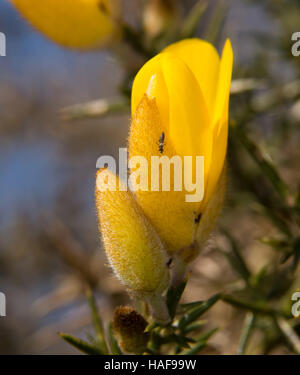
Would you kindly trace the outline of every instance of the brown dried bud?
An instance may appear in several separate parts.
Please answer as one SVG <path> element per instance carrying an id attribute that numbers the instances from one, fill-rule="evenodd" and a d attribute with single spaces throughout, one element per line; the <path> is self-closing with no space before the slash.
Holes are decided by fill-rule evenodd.
<path id="1" fill-rule="evenodd" d="M 143 353 L 145 350 L 149 340 L 149 333 L 144 331 L 148 324 L 146 320 L 140 314 L 130 307 L 126 306 L 120 306 L 114 311 L 113 326 L 114 332 L 119 342 L 121 347 L 125 352 L 139 354 Z"/>

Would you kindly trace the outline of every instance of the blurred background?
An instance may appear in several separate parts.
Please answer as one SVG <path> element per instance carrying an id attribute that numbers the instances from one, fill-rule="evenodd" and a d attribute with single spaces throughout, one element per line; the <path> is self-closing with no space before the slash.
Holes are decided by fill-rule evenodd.
<path id="1" fill-rule="evenodd" d="M 117 305 L 131 303 L 123 288 L 110 271 L 101 247 L 94 204 L 94 186 L 97 158 L 102 155 L 118 156 L 118 148 L 126 146 L 130 115 L 128 111 L 93 118 L 71 119 L 61 109 L 101 98 L 117 98 L 127 76 L 128 66 L 143 63 L 143 58 L 131 62 L 132 55 L 123 51 L 76 52 L 59 47 L 31 28 L 7 1 L 0 1 L 0 30 L 7 36 L 7 56 L 0 58 L 0 289 L 7 296 L 7 316 L 0 318 L 0 354 L 76 354 L 75 350 L 62 340 L 57 333 L 63 331 L 83 337 L 91 328 L 91 319 L 85 295 L 86 284 L 95 288 L 101 315 L 106 322 Z M 296 210 L 300 176 L 299 124 L 300 120 L 300 59 L 291 54 L 291 34 L 300 30 L 300 7 L 298 1 L 252 1 L 242 0 L 220 1 L 208 1 L 196 29 L 196 36 L 212 41 L 220 51 L 227 36 L 231 39 L 235 56 L 231 105 L 232 131 L 229 147 L 229 184 L 228 199 L 217 229 L 208 247 L 194 263 L 190 284 L 183 297 L 187 301 L 207 298 L 227 285 L 239 286 L 245 281 L 228 260 L 232 250 L 238 248 L 252 274 L 266 286 L 269 278 L 280 275 L 279 285 L 272 279 L 273 294 L 268 293 L 271 303 L 283 305 L 300 286 L 295 248 L 300 228 L 288 216 L 291 207 Z M 205 350 L 207 354 L 236 354 L 246 312 L 221 301 L 206 316 L 208 325 L 220 327 Z M 296 348 L 276 332 L 269 335 L 271 322 L 262 319 L 248 348 L 248 353 L 294 353 Z M 126 0 L 125 16 L 127 22 L 137 28 L 141 27 L 146 1 Z M 178 25 L 187 16 L 197 1 L 178 2 Z M 293 271 L 289 263 L 282 264 L 282 256 L 293 262 Z M 274 241 L 287 241 L 277 246 Z"/>

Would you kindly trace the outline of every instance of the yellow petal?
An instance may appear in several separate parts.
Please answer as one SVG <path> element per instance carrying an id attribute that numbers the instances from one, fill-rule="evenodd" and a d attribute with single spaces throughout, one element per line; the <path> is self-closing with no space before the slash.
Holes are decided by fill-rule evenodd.
<path id="1" fill-rule="evenodd" d="M 159 113 L 164 127 L 169 129 L 171 139 L 178 154 L 182 156 L 186 155 L 200 155 L 205 157 L 206 169 L 209 170 L 211 149 L 212 143 L 212 134 L 209 128 L 209 116 L 205 102 L 199 85 L 194 75 L 185 63 L 174 55 L 169 53 L 162 53 L 149 61 L 144 65 L 137 75 L 134 81 L 132 93 L 132 114 L 133 116 L 138 105 L 149 88 L 153 79 L 155 80 L 155 84 L 151 91 L 151 97 L 155 97 Z"/>
<path id="2" fill-rule="evenodd" d="M 206 169 L 208 169 L 210 164 L 210 156 L 212 144 L 211 130 L 209 129 L 210 121 L 205 102 L 199 85 L 193 74 L 187 66 L 182 60 L 171 54 L 165 53 L 162 61 L 164 77 L 168 91 L 169 103 L 169 126 L 170 136 L 176 150 L 182 156 L 193 155 L 205 156 L 205 161 Z"/>
<path id="3" fill-rule="evenodd" d="M 123 186 L 114 190 L 114 184 L 116 177 L 113 173 L 106 169 L 99 171 L 97 176 L 96 193 L 96 203 L 102 237 L 106 253 L 110 263 L 113 269 L 119 278 L 127 287 L 131 293 L 141 298 L 145 298 L 163 291 L 168 285 L 169 277 L 167 263 L 168 259 L 163 246 L 156 232 L 144 215 L 131 192 L 125 190 Z M 105 173 L 107 178 L 100 178 L 100 173 Z M 117 178 L 117 185 L 123 183 Z"/>
<path id="4" fill-rule="evenodd" d="M 181 58 L 193 73 L 199 84 L 203 94 L 209 113 L 212 113 L 214 109 L 218 78 L 220 63 L 220 59 L 217 51 L 211 44 L 203 40 L 198 39 L 188 39 L 172 44 L 166 48 L 163 52 L 169 52 Z"/>
<path id="5" fill-rule="evenodd" d="M 117 25 L 116 18 L 119 14 L 119 0 L 10 0 L 27 20 L 36 28 L 57 43 L 67 47 L 87 49 L 88 48 L 96 48 L 105 45 L 116 37 L 119 32 L 119 28 Z"/>
<path id="6" fill-rule="evenodd" d="M 205 207 L 206 203 L 210 200 L 214 192 L 215 187 L 219 179 L 224 166 L 226 156 L 228 139 L 228 120 L 220 126 L 218 125 L 214 128 L 213 135 L 213 161 L 209 172 L 207 177 L 205 195 L 204 199 L 202 203 L 202 207 Z M 220 129 L 220 132 L 217 130 Z"/>
<path id="7" fill-rule="evenodd" d="M 223 51 L 220 67 L 219 78 L 216 101 L 216 106 L 214 114 L 213 133 L 213 162 L 211 166 L 207 180 L 207 184 L 205 198 L 203 202 L 203 207 L 212 195 L 215 187 L 223 169 L 227 151 L 228 131 L 228 117 L 230 89 L 232 71 L 233 61 L 233 54 L 231 44 L 229 39 L 227 39 Z"/>
<path id="8" fill-rule="evenodd" d="M 228 110 L 230 90 L 232 72 L 233 62 L 233 53 L 231 43 L 228 38 L 225 43 L 222 55 L 219 74 L 218 84 L 217 88 L 216 103 L 214 113 L 214 118 L 213 123 L 216 125 L 223 126 L 228 118 Z"/>
<path id="9" fill-rule="evenodd" d="M 156 103 L 156 99 L 149 99 L 145 94 L 136 111 L 131 124 L 129 140 L 129 157 L 140 156 L 144 156 L 148 162 L 149 191 L 137 191 L 135 194 L 138 202 L 142 209 L 153 225 L 164 243 L 168 252 L 173 253 L 189 245 L 193 242 L 196 228 L 195 220 L 197 213 L 198 203 L 189 203 L 185 201 L 185 197 L 186 191 L 174 191 L 174 182 L 171 178 L 170 191 L 155 191 L 151 191 L 150 186 L 151 172 L 150 168 L 151 164 L 151 156 L 161 156 L 159 149 L 159 139 L 163 131 L 165 134 L 165 138 L 163 155 L 170 158 L 177 154 L 170 138 L 168 129 L 162 124 Z M 160 174 L 160 184 L 162 179 L 162 174 Z"/>

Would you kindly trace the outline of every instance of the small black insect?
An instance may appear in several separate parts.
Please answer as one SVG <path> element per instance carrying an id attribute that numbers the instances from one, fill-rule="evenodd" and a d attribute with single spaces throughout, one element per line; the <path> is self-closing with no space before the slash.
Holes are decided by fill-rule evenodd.
<path id="1" fill-rule="evenodd" d="M 160 137 L 159 140 L 159 144 L 158 142 L 159 148 L 159 152 L 162 154 L 164 150 L 164 146 L 165 134 L 166 133 L 162 132 Z"/>
<path id="2" fill-rule="evenodd" d="M 170 258 L 167 263 L 167 265 L 166 263 L 167 267 L 170 267 L 171 263 L 172 265 L 173 258 Z"/>
<path id="3" fill-rule="evenodd" d="M 199 214 L 198 215 L 194 220 L 195 223 L 199 223 L 201 219 L 202 215 L 201 213 Z"/>

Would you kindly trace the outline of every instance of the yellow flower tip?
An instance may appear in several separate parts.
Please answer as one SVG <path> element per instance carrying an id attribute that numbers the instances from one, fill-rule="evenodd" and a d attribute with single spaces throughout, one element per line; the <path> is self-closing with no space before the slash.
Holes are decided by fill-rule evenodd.
<path id="1" fill-rule="evenodd" d="M 109 169 L 103 169 L 97 173 L 96 190 L 96 204 L 102 238 L 105 250 L 109 261 L 115 273 L 132 295 L 141 298 L 147 298 L 152 295 L 161 293 L 167 288 L 169 281 L 169 273 L 167 265 L 168 260 L 163 246 L 157 234 L 152 226 L 146 218 L 131 192 L 126 190 L 120 180 Z"/>
<path id="2" fill-rule="evenodd" d="M 146 93 L 148 97 L 148 98 L 152 99 L 155 98 L 155 94 L 157 83 L 157 76 L 155 73 L 150 79 L 148 87 Z"/>
<path id="3" fill-rule="evenodd" d="M 230 55 L 231 63 L 232 65 L 233 63 L 233 50 L 231 42 L 232 41 L 228 38 L 227 38 L 224 45 L 223 50 L 223 54 L 224 52 L 224 51 L 228 51 L 229 57 Z"/>
<path id="4" fill-rule="evenodd" d="M 34 27 L 56 43 L 67 47 L 81 49 L 91 49 L 105 46 L 110 43 L 119 38 L 120 30 L 117 20 L 120 14 L 120 0 L 10 0 L 18 10 L 30 23 Z"/>
<path id="5" fill-rule="evenodd" d="M 218 125 L 218 132 L 220 131 L 220 127 L 225 121 L 228 127 L 228 115 L 229 99 L 231 82 L 233 63 L 233 52 L 231 43 L 229 39 L 227 39 L 224 46 L 220 63 L 219 74 L 217 89 L 215 105 L 214 116 L 214 124 Z"/>

